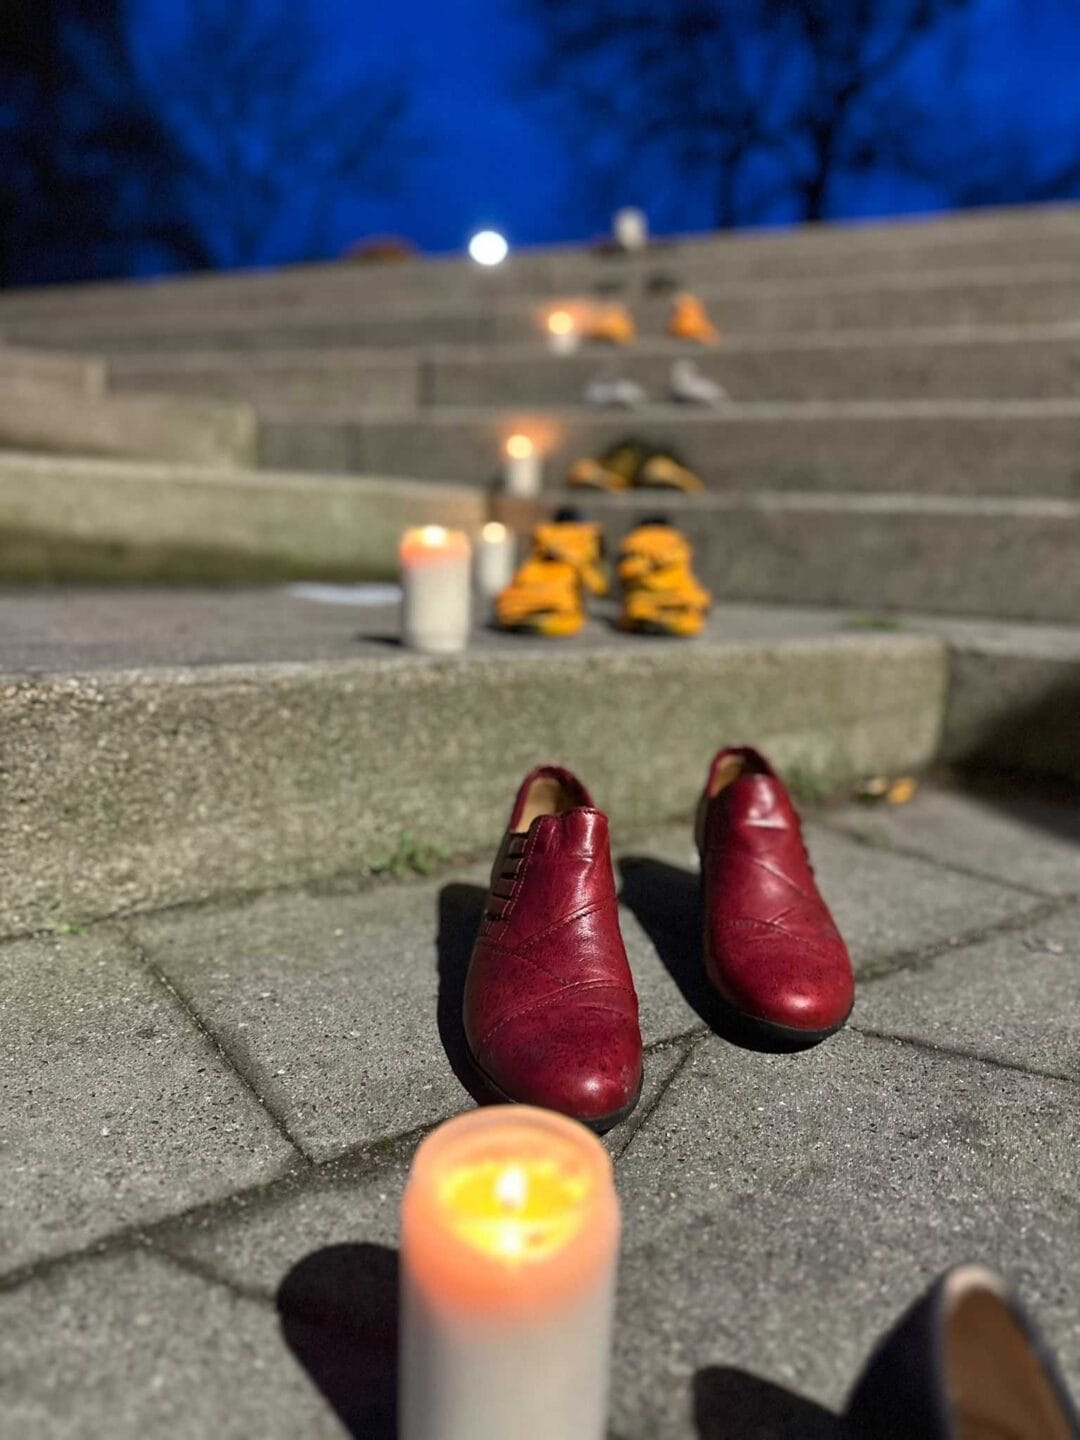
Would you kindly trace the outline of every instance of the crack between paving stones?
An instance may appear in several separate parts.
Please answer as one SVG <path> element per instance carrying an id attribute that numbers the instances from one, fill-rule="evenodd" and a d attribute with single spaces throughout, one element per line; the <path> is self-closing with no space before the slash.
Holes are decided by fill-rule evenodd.
<path id="1" fill-rule="evenodd" d="M 995 1056 L 964 1046 L 948 1046 L 915 1036 L 894 1033 L 854 1024 L 847 1028 L 865 1038 L 901 1047 L 912 1048 L 944 1059 L 974 1063 L 1023 1075 L 1035 1079 L 1045 1079 L 1074 1086 L 1080 1083 L 1080 1077 L 1059 1072 L 1034 1068 L 1017 1061 Z"/>
<path id="2" fill-rule="evenodd" d="M 403 1152 L 415 1147 L 426 1135 L 460 1111 L 454 1111 L 406 1131 L 368 1141 L 322 1161 L 309 1158 L 302 1151 L 278 1174 L 215 1200 L 199 1204 L 148 1223 L 134 1223 L 70 1251 L 28 1262 L 0 1275 L 0 1293 L 13 1291 L 25 1284 L 81 1261 L 108 1257 L 140 1245 L 175 1260 L 175 1252 L 168 1248 L 169 1233 L 193 1224 L 227 1220 L 243 1208 L 254 1212 L 294 1190 L 300 1191 L 310 1185 L 329 1185 L 371 1179 L 400 1160 Z M 699 1040 L 709 1031 L 703 1024 L 678 1035 L 653 1042 L 644 1049 L 646 1056 Z M 685 1055 L 663 1087 L 664 1092 L 683 1066 Z M 230 1280 L 217 1275 L 217 1283 L 233 1289 Z M 656 1104 L 650 1106 L 641 1123 L 650 1115 Z"/>
<path id="3" fill-rule="evenodd" d="M 913 859 L 965 877 L 1039 899 L 1062 899 L 1075 901 L 1078 897 L 1076 893 L 1061 897 L 1022 882 L 1006 880 L 979 868 L 940 858 L 916 847 L 897 843 L 890 840 L 878 840 L 840 822 L 819 815 L 812 818 L 819 826 L 870 851 Z"/>
<path id="4" fill-rule="evenodd" d="M 856 970 L 857 985 L 873 984 L 909 970 L 916 970 L 940 957 L 973 947 L 997 936 L 1019 932 L 1053 917 L 1071 907 L 1075 902 L 1073 896 L 1046 900 L 1032 908 L 1007 916 L 992 924 L 961 932 L 906 951 L 898 950 L 874 960 Z"/>
<path id="5" fill-rule="evenodd" d="M 626 1142 L 614 1157 L 617 1163 L 621 1163 L 629 1152 L 635 1141 L 657 1110 L 672 1085 L 681 1074 L 697 1049 L 711 1031 L 708 1026 L 702 1026 L 683 1041 L 685 1047 L 681 1056 L 649 1106 L 645 1109 Z"/>
<path id="6" fill-rule="evenodd" d="M 232 1054 L 215 1031 L 202 1016 L 193 1002 L 153 960 L 137 940 L 122 925 L 119 930 L 124 942 L 138 962 L 176 1002 L 190 1021 L 213 1048 L 228 1068 L 255 1099 L 262 1111 L 268 1116 L 278 1133 L 300 1157 L 310 1164 L 317 1163 L 315 1159 L 291 1132 L 284 1118 L 260 1090 L 255 1081 Z"/>

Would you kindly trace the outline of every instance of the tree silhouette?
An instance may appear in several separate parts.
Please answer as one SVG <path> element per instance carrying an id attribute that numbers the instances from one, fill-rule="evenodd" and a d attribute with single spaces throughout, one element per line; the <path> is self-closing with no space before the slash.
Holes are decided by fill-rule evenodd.
<path id="1" fill-rule="evenodd" d="M 331 249 L 334 213 L 344 194 L 390 194 L 397 188 L 403 163 L 416 144 L 409 122 L 409 95 L 402 76 L 374 69 L 360 58 L 343 82 L 331 85 L 311 14 L 293 0 L 191 0 L 185 32 L 165 56 L 156 90 L 159 113 L 178 158 L 176 177 L 182 211 L 200 232 L 209 263 L 233 266 L 312 256 Z"/>
<path id="2" fill-rule="evenodd" d="M 712 218 L 720 227 L 774 217 L 816 221 L 835 212 L 840 183 L 878 169 L 906 170 L 910 162 L 907 145 L 898 143 L 896 115 L 911 117 L 922 102 L 915 71 L 973 0 L 664 0 L 524 0 L 541 25 L 544 54 L 535 79 L 543 89 L 561 87 L 569 97 L 576 126 L 602 167 L 631 176 L 650 166 L 653 177 L 665 168 L 684 186 L 688 181 L 712 196 Z"/>

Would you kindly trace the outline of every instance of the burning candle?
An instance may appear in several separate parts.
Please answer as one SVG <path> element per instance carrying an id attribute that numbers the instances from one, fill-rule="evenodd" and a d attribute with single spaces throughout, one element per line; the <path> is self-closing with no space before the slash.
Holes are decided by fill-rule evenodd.
<path id="1" fill-rule="evenodd" d="M 515 536 L 500 522 L 489 522 L 483 526 L 475 554 L 475 571 L 477 590 L 487 600 L 494 598 L 509 584 L 513 577 L 516 554 Z"/>
<path id="2" fill-rule="evenodd" d="M 421 1145 L 414 1160 L 402 1206 L 400 1422 L 403 1440 L 603 1440 L 606 1424 L 619 1213 L 609 1157 L 596 1137 L 572 1120 L 537 1108 L 496 1106 L 472 1112 L 444 1124 Z"/>
<path id="3" fill-rule="evenodd" d="M 567 310 L 555 310 L 548 315 L 546 322 L 549 350 L 558 355 L 570 355 L 578 350 L 580 343 L 580 337 L 573 315 Z"/>
<path id="4" fill-rule="evenodd" d="M 402 632 L 405 645 L 429 653 L 448 653 L 462 650 L 467 643 L 471 616 L 471 547 L 466 534 L 439 526 L 425 526 L 405 531 L 399 547 L 402 594 Z"/>
<path id="5" fill-rule="evenodd" d="M 637 253 L 646 249 L 649 242 L 649 231 L 647 215 L 637 207 L 625 207 L 618 210 L 613 216 L 612 227 L 617 244 L 627 253 Z"/>
<path id="6" fill-rule="evenodd" d="M 539 494 L 542 481 L 542 461 L 532 440 L 524 434 L 510 435 L 505 447 L 504 484 L 506 493 L 521 498 L 533 498 Z"/>

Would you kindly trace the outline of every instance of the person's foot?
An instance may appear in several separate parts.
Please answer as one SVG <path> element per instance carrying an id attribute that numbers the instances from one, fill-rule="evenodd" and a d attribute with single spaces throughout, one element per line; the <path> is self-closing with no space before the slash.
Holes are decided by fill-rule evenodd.
<path id="1" fill-rule="evenodd" d="M 696 831 L 701 860 L 705 933 L 705 964 L 708 978 L 737 1019 L 766 1039 L 784 1044 L 811 1045 L 842 1028 L 854 1003 L 854 983 L 849 953 L 817 886 L 803 842 L 800 821 L 785 787 L 767 760 L 753 748 L 723 748 L 714 759 L 699 807 Z"/>
<path id="2" fill-rule="evenodd" d="M 854 1440 L 1079 1440 L 1080 1421 L 1051 1355 L 1032 1321 L 999 1277 L 980 1266 L 964 1265 L 947 1270 L 884 1338 L 872 1356 L 849 1401 L 846 1418 Z"/>
<path id="3" fill-rule="evenodd" d="M 702 344 L 716 344 L 720 338 L 718 329 L 710 319 L 700 298 L 689 292 L 682 292 L 674 297 L 668 323 L 668 333 L 672 338 Z"/>
<path id="4" fill-rule="evenodd" d="M 643 1067 L 637 1000 L 620 930 L 606 816 L 595 808 L 587 789 L 568 770 L 544 765 L 529 773 L 518 792 L 507 833 L 496 857 L 481 927 L 471 959 L 465 990 L 464 1027 L 472 1059 L 481 1076 L 498 1097 L 559 1111 L 603 1132 L 630 1114 L 641 1091 Z"/>
<path id="5" fill-rule="evenodd" d="M 724 387 L 703 373 L 692 359 L 680 358 L 673 362 L 670 373 L 669 392 L 672 399 L 678 403 L 716 406 L 729 398 Z"/>
<path id="6" fill-rule="evenodd" d="M 619 624 L 621 629 L 636 633 L 688 637 L 701 633 L 711 604 L 711 595 L 698 581 L 692 570 L 692 549 L 686 537 L 663 518 L 644 520 L 622 540 L 619 551 L 618 572 L 623 591 L 623 609 Z"/>

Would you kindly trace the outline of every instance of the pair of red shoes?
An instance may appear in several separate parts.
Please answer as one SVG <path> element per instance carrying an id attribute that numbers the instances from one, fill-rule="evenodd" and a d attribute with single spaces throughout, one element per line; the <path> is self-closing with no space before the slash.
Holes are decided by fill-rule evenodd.
<path id="1" fill-rule="evenodd" d="M 639 1098 L 643 1072 L 637 998 L 622 939 L 606 818 L 579 780 L 566 769 L 546 765 L 531 772 L 521 786 L 497 860 L 465 987 L 464 1026 L 473 1062 L 488 1086 L 503 1099 L 545 1107 L 571 1116 L 602 1132 L 629 1116 Z M 854 984 L 848 951 L 815 884 L 795 811 L 784 785 L 764 757 L 751 748 L 730 748 L 715 756 L 698 810 L 696 836 L 701 857 L 705 971 L 723 1003 L 768 1040 L 790 1045 L 813 1045 L 842 1027 L 853 1005 Z"/>

